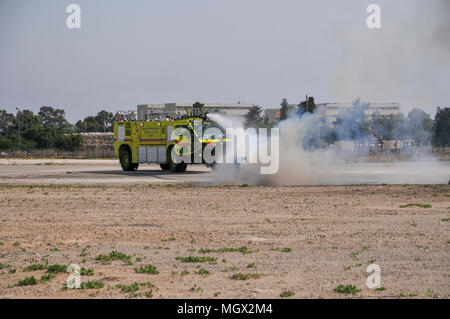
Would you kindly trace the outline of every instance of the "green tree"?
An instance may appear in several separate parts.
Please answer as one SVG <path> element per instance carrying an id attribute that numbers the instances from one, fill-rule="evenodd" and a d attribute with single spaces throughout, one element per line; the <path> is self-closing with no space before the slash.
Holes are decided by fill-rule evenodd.
<path id="1" fill-rule="evenodd" d="M 262 107 L 261 107 L 257 105 L 253 105 L 249 110 L 245 116 L 245 126 L 248 127 L 253 127 L 257 126 L 261 123 L 263 118 L 262 115 L 262 111 L 263 113 Z"/>
<path id="2" fill-rule="evenodd" d="M 30 110 L 22 110 L 17 112 L 16 119 L 16 131 L 19 135 L 19 125 L 20 127 L 20 139 L 21 143 L 20 148 L 24 150 L 30 150 L 38 147 L 47 146 L 48 143 L 43 141 L 43 139 L 41 136 L 42 132 L 42 126 L 41 119 Z"/>
<path id="3" fill-rule="evenodd" d="M 405 125 L 406 125 L 406 120 L 402 114 L 398 115 L 392 115 L 384 116 L 374 113 L 371 120 L 370 127 L 371 125 L 371 130 L 376 132 L 379 137 L 384 140 L 390 140 L 403 138 L 407 133 Z"/>
<path id="4" fill-rule="evenodd" d="M 415 108 L 409 112 L 407 118 L 408 124 L 409 134 L 416 144 L 423 145 L 427 145 L 431 142 L 432 130 L 432 121 L 429 114 L 425 113 L 422 109 Z"/>
<path id="5" fill-rule="evenodd" d="M 5 110 L 0 110 L 0 135 L 5 136 L 9 133 L 14 126 L 14 125 L 16 121 L 15 117 L 13 114 L 9 113 Z"/>
<path id="6" fill-rule="evenodd" d="M 55 143 L 55 147 L 62 150 L 71 151 L 77 150 L 81 148 L 82 140 L 82 136 L 78 134 L 67 134 L 63 135 L 60 135 L 56 136 Z"/>
<path id="7" fill-rule="evenodd" d="M 82 120 L 77 121 L 75 125 L 76 132 L 112 132 L 116 116 L 113 113 L 103 110 L 98 112 L 96 116 L 89 116 Z"/>
<path id="8" fill-rule="evenodd" d="M 439 108 L 438 106 L 433 126 L 433 146 L 438 147 L 450 147 L 450 108 Z"/>
<path id="9" fill-rule="evenodd" d="M 100 127 L 101 131 L 106 132 L 112 132 L 115 119 L 114 113 L 103 110 L 99 112 L 98 112 L 96 116 L 97 121 L 100 123 Z"/>
<path id="10" fill-rule="evenodd" d="M 281 103 L 280 104 L 281 108 L 280 109 L 280 120 L 284 120 L 287 119 L 288 106 L 288 102 L 286 98 L 283 98 Z"/>
<path id="11" fill-rule="evenodd" d="M 54 132 L 61 133 L 68 131 L 71 127 L 70 123 L 65 119 L 65 111 L 61 109 L 55 109 L 49 106 L 42 106 L 38 114 L 39 117 L 43 126 L 53 129 Z"/>

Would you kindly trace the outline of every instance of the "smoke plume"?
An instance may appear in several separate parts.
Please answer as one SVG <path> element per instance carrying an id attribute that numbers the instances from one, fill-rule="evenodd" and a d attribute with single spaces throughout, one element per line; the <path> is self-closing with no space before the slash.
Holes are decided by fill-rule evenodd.
<path id="1" fill-rule="evenodd" d="M 398 102 L 408 110 L 414 107 L 419 107 L 431 113 L 439 106 L 446 106 L 447 101 L 441 100 L 447 89 L 450 71 L 450 0 L 435 0 L 431 1 L 413 0 L 412 1 L 380 2 L 382 23 L 380 29 L 368 29 L 363 24 L 355 26 L 335 35 L 342 46 L 342 59 L 331 78 L 331 87 L 333 95 L 337 101 L 348 101 L 356 96 L 360 96 L 364 101 L 393 102 Z M 393 11 L 401 11 L 403 14 L 392 14 Z"/>
<path id="2" fill-rule="evenodd" d="M 260 174 L 259 164 L 229 165 L 224 165 L 211 175 L 216 183 L 230 183 L 277 186 L 288 185 L 318 185 L 355 184 L 380 184 L 384 183 L 395 184 L 447 183 L 450 176 L 450 166 L 444 162 L 439 161 L 431 156 L 420 155 L 410 161 L 385 163 L 375 162 L 367 162 L 365 156 L 369 154 L 363 149 L 357 152 L 348 150 L 344 148 L 338 148 L 334 145 L 323 145 L 318 137 L 322 135 L 320 129 L 323 125 L 324 120 L 319 113 L 306 113 L 301 116 L 296 115 L 279 123 L 280 137 L 279 171 L 275 174 L 266 175 Z M 345 135 L 349 144 L 366 139 L 354 127 L 354 123 L 359 115 L 358 112 L 344 113 L 345 119 L 341 122 L 349 126 L 345 132 L 351 131 L 355 132 L 350 139 L 349 135 Z M 209 115 L 214 120 L 222 127 L 242 127 L 242 123 L 228 118 L 223 115 Z M 257 147 L 254 141 L 250 148 Z M 257 139 L 248 139 L 253 141 Z"/>

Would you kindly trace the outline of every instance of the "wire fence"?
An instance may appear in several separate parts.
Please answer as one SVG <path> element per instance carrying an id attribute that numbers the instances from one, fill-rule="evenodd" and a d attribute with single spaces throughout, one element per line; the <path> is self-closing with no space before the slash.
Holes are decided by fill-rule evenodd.
<path id="1" fill-rule="evenodd" d="M 87 149 L 83 150 L 67 151 L 61 150 L 54 148 L 50 148 L 48 149 L 36 149 L 28 151 L 17 151 L 19 150 L 4 152 L 0 153 L 1 157 L 6 158 L 42 158 L 65 159 L 95 159 L 99 158 L 103 159 L 112 158 L 117 158 L 117 157 L 113 149 Z"/>

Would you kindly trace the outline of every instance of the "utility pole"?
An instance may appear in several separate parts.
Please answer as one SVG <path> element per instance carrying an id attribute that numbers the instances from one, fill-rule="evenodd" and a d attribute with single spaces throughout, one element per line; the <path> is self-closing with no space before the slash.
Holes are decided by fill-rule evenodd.
<path id="1" fill-rule="evenodd" d="M 21 152 L 21 125 L 19 117 L 20 109 L 16 107 L 17 113 L 18 126 L 19 132 L 18 137 L 19 153 Z"/>

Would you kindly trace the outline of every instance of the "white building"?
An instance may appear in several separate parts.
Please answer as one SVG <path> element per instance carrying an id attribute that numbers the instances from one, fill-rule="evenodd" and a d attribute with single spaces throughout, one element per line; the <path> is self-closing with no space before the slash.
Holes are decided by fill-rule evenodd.
<path id="1" fill-rule="evenodd" d="M 382 116 L 399 115 L 400 111 L 400 105 L 397 103 L 367 103 L 367 108 L 364 109 L 364 113 L 366 117 L 371 117 L 374 113 Z M 319 112 L 325 116 L 329 122 L 335 122 L 340 112 L 344 110 L 353 108 L 353 103 L 321 103 L 316 105 Z"/>

